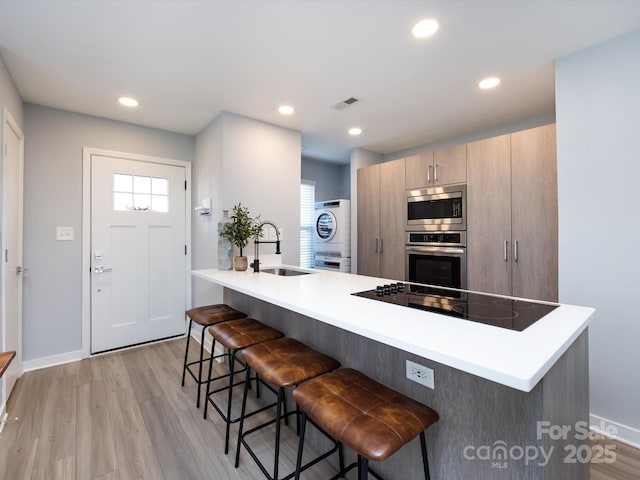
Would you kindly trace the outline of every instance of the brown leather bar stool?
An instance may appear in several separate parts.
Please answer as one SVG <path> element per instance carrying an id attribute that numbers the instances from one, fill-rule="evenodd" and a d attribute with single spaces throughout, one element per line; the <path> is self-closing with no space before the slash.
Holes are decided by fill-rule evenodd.
<path id="1" fill-rule="evenodd" d="M 295 478 L 299 479 L 307 416 L 339 442 L 354 450 L 358 455 L 358 461 L 342 469 L 333 479 L 340 478 L 348 471 L 357 466 L 359 480 L 366 480 L 369 470 L 368 461 L 383 461 L 420 434 L 422 455 L 425 479 L 430 479 L 425 436 L 424 431 L 439 419 L 437 412 L 430 408 L 374 381 L 358 371 L 351 369 L 342 369 L 306 382 L 294 390 L 293 396 L 302 412 L 300 435 Z M 381 478 L 377 473 L 370 471 L 377 478 Z"/>
<path id="2" fill-rule="evenodd" d="M 287 337 L 255 345 L 243 350 L 242 355 L 248 369 L 245 382 L 236 453 L 235 468 L 239 467 L 240 447 L 244 446 L 267 478 L 271 480 L 278 480 L 280 437 L 280 432 L 282 420 L 286 422 L 289 415 L 295 415 L 298 420 L 299 409 L 291 413 L 286 412 L 285 393 L 286 387 L 294 387 L 308 380 L 336 369 L 341 365 L 338 361 L 328 356 L 314 350 L 294 339 Z M 247 442 L 246 437 L 251 434 L 274 423 L 276 427 L 273 475 L 272 477 Z M 265 382 L 277 388 L 277 398 L 276 402 L 246 414 L 247 395 L 251 379 L 249 373 L 252 368 L 261 382 Z M 276 416 L 271 420 L 261 424 L 243 433 L 244 422 L 247 417 L 263 411 L 276 405 Z M 333 453 L 337 450 L 338 444 L 334 441 L 335 447 L 300 469 L 303 470 L 307 468 Z M 295 475 L 295 471 L 287 475 L 282 480 L 290 479 Z M 282 416 L 282 406 L 285 406 L 285 412 Z"/>
<path id="3" fill-rule="evenodd" d="M 246 317 L 246 314 L 236 310 L 225 304 L 217 304 L 213 305 L 202 306 L 190 309 L 186 313 L 189 318 L 189 326 L 187 334 L 187 341 L 185 351 L 182 379 L 181 385 L 184 386 L 186 374 L 187 370 L 198 385 L 197 404 L 197 409 L 200 406 L 201 386 L 208 381 L 202 379 L 202 371 L 203 363 L 208 360 L 203 358 L 204 354 L 204 338 L 207 327 L 226 321 L 238 319 Z M 187 363 L 191 335 L 191 331 L 194 321 L 198 324 L 202 326 L 200 345 L 200 355 L 199 360 L 193 362 Z M 197 377 L 190 367 L 198 363 L 198 373 Z"/>
<path id="4" fill-rule="evenodd" d="M 233 388 L 241 383 L 234 383 L 234 376 L 247 370 L 246 366 L 236 371 L 235 364 L 237 354 L 244 349 L 253 345 L 283 337 L 283 333 L 251 318 L 241 319 L 219 323 L 209 328 L 209 332 L 213 338 L 211 352 L 211 357 L 209 367 L 204 416 L 206 420 L 208 404 L 212 405 L 226 423 L 225 442 L 225 454 L 228 454 L 230 425 L 239 421 L 241 417 L 231 418 L 231 412 Z M 221 375 L 212 379 L 211 375 L 214 356 L 214 348 L 216 340 L 229 351 L 221 356 L 229 357 L 229 373 Z M 212 398 L 217 392 L 228 391 L 227 408 L 225 414 Z M 229 377 L 228 385 L 211 391 L 211 384 L 215 381 Z"/>

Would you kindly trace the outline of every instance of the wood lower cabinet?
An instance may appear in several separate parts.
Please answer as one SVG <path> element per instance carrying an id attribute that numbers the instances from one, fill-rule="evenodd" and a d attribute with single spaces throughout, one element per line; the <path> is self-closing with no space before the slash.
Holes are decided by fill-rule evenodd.
<path id="1" fill-rule="evenodd" d="M 360 169 L 357 173 L 358 195 L 358 274 L 401 280 L 405 280 L 405 260 L 404 256 L 405 244 L 404 236 L 406 220 L 405 169 L 405 160 L 401 159 Z"/>
<path id="2" fill-rule="evenodd" d="M 410 189 L 431 187 L 438 186 L 461 183 L 465 183 L 467 176 L 467 167 L 466 144 L 462 144 L 435 151 L 412 156 L 406 158 L 406 173 L 405 188 Z"/>
<path id="3" fill-rule="evenodd" d="M 540 127 L 467 144 L 467 280 L 469 289 L 514 296 L 553 301 L 558 300 L 557 187 L 555 124 Z"/>

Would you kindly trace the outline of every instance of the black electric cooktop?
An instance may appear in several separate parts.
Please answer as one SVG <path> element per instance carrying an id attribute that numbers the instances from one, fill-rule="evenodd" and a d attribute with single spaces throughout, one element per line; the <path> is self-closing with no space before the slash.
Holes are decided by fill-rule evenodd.
<path id="1" fill-rule="evenodd" d="M 452 290 L 422 285 L 410 284 L 400 282 L 376 287 L 376 289 L 353 293 L 353 295 L 393 304 L 422 310 L 518 331 L 522 331 L 558 307 L 558 305 L 518 300 L 496 296 L 457 290 Z"/>

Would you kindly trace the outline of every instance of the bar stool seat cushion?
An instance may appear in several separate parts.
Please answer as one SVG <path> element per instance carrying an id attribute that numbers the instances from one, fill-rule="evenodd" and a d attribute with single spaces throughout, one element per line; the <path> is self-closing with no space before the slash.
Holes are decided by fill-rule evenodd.
<path id="1" fill-rule="evenodd" d="M 187 316 L 197 323 L 202 326 L 208 326 L 216 323 L 243 318 L 247 315 L 227 305 L 223 304 L 214 304 L 216 305 L 211 305 L 196 307 L 191 309 L 186 312 Z"/>
<path id="2" fill-rule="evenodd" d="M 432 409 L 374 381 L 358 371 L 351 369 L 340 369 L 304 383 L 294 390 L 293 395 L 300 408 L 306 412 L 308 416 L 340 442 L 370 460 L 383 461 L 439 419 L 438 414 Z"/>
<path id="3" fill-rule="evenodd" d="M 338 361 L 328 356 L 314 350 L 297 340 L 287 337 L 255 345 L 243 350 L 242 355 L 246 363 L 263 379 L 279 387 L 288 387 L 297 385 L 309 379 L 334 370 L 341 365 Z"/>
<path id="4" fill-rule="evenodd" d="M 283 337 L 283 333 L 262 323 L 257 320 L 250 318 L 245 318 L 217 324 L 209 328 L 209 332 L 215 340 L 230 350 L 238 350 L 259 343 Z"/>

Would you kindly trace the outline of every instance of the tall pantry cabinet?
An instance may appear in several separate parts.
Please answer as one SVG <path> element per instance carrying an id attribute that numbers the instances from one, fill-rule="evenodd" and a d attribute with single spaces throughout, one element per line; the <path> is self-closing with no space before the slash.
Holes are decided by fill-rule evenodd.
<path id="1" fill-rule="evenodd" d="M 468 289 L 473 290 L 550 301 L 558 301 L 558 271 L 557 176 L 555 124 L 531 129 L 467 144 L 467 261 Z"/>
<path id="2" fill-rule="evenodd" d="M 404 236 L 406 220 L 405 169 L 405 160 L 401 159 L 358 169 L 357 174 L 357 193 L 358 211 L 357 224 L 358 238 L 358 261 L 357 274 L 387 278 L 400 281 L 404 280 L 405 261 L 404 254 L 405 240 Z"/>

